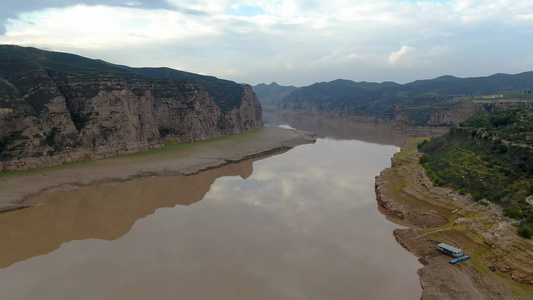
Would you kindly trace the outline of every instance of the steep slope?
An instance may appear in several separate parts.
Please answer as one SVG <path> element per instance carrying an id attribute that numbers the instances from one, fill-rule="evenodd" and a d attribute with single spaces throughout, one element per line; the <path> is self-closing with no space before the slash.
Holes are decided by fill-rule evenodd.
<path id="1" fill-rule="evenodd" d="M 485 198 L 503 206 L 505 214 L 519 220 L 524 219 L 533 226 L 533 207 L 523 199 L 533 195 L 533 110 L 511 110 L 507 112 L 494 112 L 475 116 L 466 121 L 443 136 L 434 138 L 419 145 L 419 149 L 426 154 L 420 161 L 424 166 L 429 177 L 438 185 L 447 185 L 463 192 L 472 194 L 475 201 Z"/>
<path id="2" fill-rule="evenodd" d="M 162 146 L 162 138 L 168 137 L 181 142 L 196 141 L 245 131 L 262 124 L 261 107 L 250 86 L 243 86 L 230 81 L 164 68 L 131 68 L 70 54 L 44 51 L 39 49 L 0 45 L 0 171 L 31 168 L 52 165 L 89 158 L 95 159 L 146 150 Z"/>

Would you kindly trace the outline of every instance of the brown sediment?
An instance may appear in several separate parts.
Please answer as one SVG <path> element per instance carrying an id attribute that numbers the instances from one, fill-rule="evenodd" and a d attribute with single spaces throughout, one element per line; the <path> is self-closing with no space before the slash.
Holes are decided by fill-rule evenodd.
<path id="1" fill-rule="evenodd" d="M 64 191 L 48 193 L 30 200 L 35 205 L 30 209 L 2 215 L 0 219 L 0 243 L 7 246 L 0 248 L 0 269 L 36 256 L 46 254 L 56 250 L 63 244 L 75 240 L 84 240 L 92 238 L 107 240 L 116 240 L 128 233 L 137 221 L 155 213 L 157 209 L 182 205 L 188 206 L 202 200 L 217 179 L 226 176 L 239 176 L 244 179 L 252 175 L 254 162 L 269 157 L 270 155 L 245 160 L 237 163 L 230 163 L 224 166 L 203 171 L 193 175 L 181 177 L 157 177 L 146 179 L 140 182 L 132 181 L 117 185 L 89 187 L 83 190 Z M 86 202 L 89 195 L 91 200 Z"/>
<path id="2" fill-rule="evenodd" d="M 424 169 L 418 162 L 419 154 L 416 148 L 417 140 L 413 140 L 399 153 L 392 158 L 391 168 L 384 169 L 376 179 L 375 186 L 376 196 L 380 210 L 389 220 L 410 228 L 394 230 L 394 236 L 401 245 L 417 257 L 424 266 L 418 271 L 423 292 L 421 299 L 531 299 L 533 295 L 533 241 L 519 237 L 511 220 L 502 216 L 501 209 L 493 204 L 486 206 L 472 201 L 470 197 L 461 195 L 453 189 L 434 186 L 427 176 Z M 453 265 L 449 263 L 450 257 L 436 251 L 436 245 L 441 241 L 461 248 L 472 259 Z M 494 266 L 496 271 L 491 271 L 488 266 Z"/>
<path id="3" fill-rule="evenodd" d="M 18 173 L 8 174 L 0 179 L 0 213 L 30 207 L 29 199 L 43 193 L 61 190 L 69 190 L 92 186 L 111 185 L 151 177 L 178 176 L 188 176 L 230 164 L 287 150 L 299 145 L 315 142 L 314 136 L 307 132 L 276 127 L 262 127 L 256 131 L 175 148 L 155 150 L 143 153 L 72 165 L 34 170 L 22 174 Z"/>

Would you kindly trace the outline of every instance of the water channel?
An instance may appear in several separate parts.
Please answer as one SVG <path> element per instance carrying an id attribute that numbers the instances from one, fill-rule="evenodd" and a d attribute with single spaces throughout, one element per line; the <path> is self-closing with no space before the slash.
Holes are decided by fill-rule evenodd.
<path id="1" fill-rule="evenodd" d="M 420 299 L 421 289 L 416 271 L 422 265 L 396 242 L 391 232 L 399 226 L 388 221 L 378 210 L 374 192 L 374 177 L 390 164 L 390 159 L 404 139 L 389 130 L 370 125 L 357 125 L 314 118 L 299 118 L 267 114 L 264 118 L 274 125 L 289 126 L 318 132 L 317 142 L 268 157 L 230 165 L 188 177 L 172 178 L 152 178 L 123 184 L 49 193 L 32 200 L 43 204 L 32 208 L 0 214 L 0 299 L 297 299 Z"/>

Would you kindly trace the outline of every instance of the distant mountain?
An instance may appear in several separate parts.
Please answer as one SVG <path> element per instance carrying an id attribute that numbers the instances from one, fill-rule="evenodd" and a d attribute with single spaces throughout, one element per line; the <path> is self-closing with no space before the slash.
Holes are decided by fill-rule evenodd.
<path id="1" fill-rule="evenodd" d="M 526 72 L 514 75 L 504 74 L 496 74 L 486 77 L 482 77 L 460 78 L 452 76 L 444 76 L 429 80 L 421 80 L 412 82 L 405 85 L 405 87 L 413 88 L 413 91 L 420 93 L 434 93 L 442 95 L 481 95 L 519 90 L 533 89 L 533 72 Z"/>
<path id="2" fill-rule="evenodd" d="M 367 110 L 369 105 L 374 101 L 378 100 L 384 92 L 402 86 L 394 82 L 379 83 L 357 82 L 339 79 L 329 82 L 316 83 L 310 86 L 301 88 L 294 91 L 282 100 L 280 104 L 284 108 L 303 109 L 309 105 L 318 110 L 330 110 L 351 107 L 349 108 L 360 110 L 360 109 Z"/>
<path id="3" fill-rule="evenodd" d="M 517 75 L 497 74 L 487 77 L 465 78 L 459 78 L 451 76 L 444 76 L 429 80 L 420 80 L 401 85 L 393 82 L 376 83 L 358 82 L 340 79 L 329 82 L 316 83 L 296 90 L 281 100 L 278 106 L 283 109 L 301 110 L 323 112 L 340 112 L 344 114 L 376 116 L 388 119 L 396 118 L 400 111 L 408 115 L 406 119 L 421 125 L 430 122 L 431 117 L 436 111 L 453 107 L 463 103 L 468 98 L 473 98 L 498 93 L 507 93 L 513 91 L 533 91 L 533 72 L 526 72 Z"/>
<path id="4" fill-rule="evenodd" d="M 262 83 L 252 87 L 253 91 L 257 94 L 258 99 L 263 106 L 276 106 L 283 98 L 287 96 L 293 91 L 297 89 L 297 87 L 291 86 L 282 86 L 276 83 L 277 82 L 273 82 L 269 85 Z"/>
<path id="5" fill-rule="evenodd" d="M 379 83 L 373 82 L 368 82 L 364 81 L 360 82 L 356 82 L 349 80 L 342 79 L 338 79 L 336 80 L 330 82 L 330 83 L 338 85 L 343 85 L 355 88 L 358 88 L 368 90 L 377 90 L 383 88 L 397 87 L 402 85 L 397 83 L 388 81 L 386 82 Z"/>

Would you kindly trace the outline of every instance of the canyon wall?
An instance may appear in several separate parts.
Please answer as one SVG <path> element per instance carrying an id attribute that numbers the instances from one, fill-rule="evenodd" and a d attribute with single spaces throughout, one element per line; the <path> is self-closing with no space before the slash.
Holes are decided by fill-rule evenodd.
<path id="1" fill-rule="evenodd" d="M 474 115 L 489 112 L 496 110 L 505 110 L 522 108 L 525 109 L 533 109 L 533 101 L 523 100 L 476 100 L 449 107 L 444 107 L 439 109 L 435 109 L 429 113 L 423 124 L 418 123 L 410 117 L 403 109 L 399 108 L 396 109 L 394 118 L 394 122 L 398 124 L 413 125 L 438 126 L 448 126 L 457 125 L 462 122 L 465 121 Z"/>
<path id="2" fill-rule="evenodd" d="M 181 142 L 193 142 L 246 131 L 262 124 L 261 107 L 251 87 L 232 83 L 231 91 L 241 102 L 230 108 L 221 107 L 203 85 L 190 79 L 155 79 L 130 72 L 118 73 L 100 72 L 87 75 L 80 75 L 40 68 L 16 73 L 7 78 L 0 78 L 0 171 L 20 170 L 54 165 L 86 159 L 97 159 L 163 147 L 162 139 L 169 137 Z M 218 95 L 218 101 L 226 101 L 223 96 Z"/>

